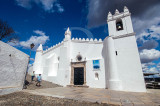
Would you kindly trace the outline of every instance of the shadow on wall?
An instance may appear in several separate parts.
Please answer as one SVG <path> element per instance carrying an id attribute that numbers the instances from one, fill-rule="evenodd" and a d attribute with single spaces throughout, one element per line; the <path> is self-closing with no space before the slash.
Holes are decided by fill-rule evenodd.
<path id="1" fill-rule="evenodd" d="M 101 51 L 102 56 L 104 59 L 105 73 L 105 77 L 106 75 L 105 80 L 105 88 L 108 88 L 108 82 L 109 78 L 108 80 L 109 76 L 108 78 L 109 72 L 107 68 L 108 64 L 108 61 L 106 61 L 107 59 L 107 51 L 106 42 L 103 41 L 103 45 L 102 52 Z M 105 39 L 104 38 L 104 40 L 105 40 Z"/>
<path id="2" fill-rule="evenodd" d="M 0 71 L 0 95 L 10 93 L 19 89 L 20 90 L 22 89 L 25 75 L 27 69 L 29 58 L 29 56 L 13 47 L 1 41 L 0 42 L 0 68 L 1 66 Z M 7 90 L 8 89 L 10 90 Z"/>

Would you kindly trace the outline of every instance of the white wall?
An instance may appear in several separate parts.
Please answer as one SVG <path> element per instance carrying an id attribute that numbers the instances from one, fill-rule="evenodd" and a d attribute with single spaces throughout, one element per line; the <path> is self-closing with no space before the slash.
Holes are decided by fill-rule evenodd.
<path id="1" fill-rule="evenodd" d="M 97 70 L 93 69 L 93 61 L 91 60 L 87 60 L 86 65 L 86 85 L 87 85 L 92 88 L 106 88 L 105 83 L 105 76 L 104 72 L 105 74 L 104 65 L 104 60 L 102 59 L 100 59 L 100 69 Z M 99 78 L 97 79 L 96 80 L 95 74 L 98 73 Z"/>
<path id="2" fill-rule="evenodd" d="M 21 90 L 23 86 L 24 79 L 27 68 L 29 57 L 29 56 L 13 47 L 12 47 L 9 45 L 0 41 L 0 95 L 3 94 L 10 93 L 14 91 Z M 12 54 L 11 55 L 11 56 L 8 55 Z"/>
<path id="3" fill-rule="evenodd" d="M 130 37 L 126 37 L 117 39 L 114 40 L 115 44 L 115 50 L 117 51 L 118 55 L 116 56 L 118 72 L 119 73 L 119 77 L 122 82 L 122 86 L 124 91 L 131 91 L 142 92 L 146 92 L 146 90 L 144 80 L 141 64 L 139 56 L 139 51 L 138 53 L 137 45 L 136 41 L 135 36 L 128 36 Z"/>
<path id="4" fill-rule="evenodd" d="M 42 75 L 43 79 L 54 83 L 59 84 L 63 86 L 70 85 L 71 73 L 71 65 L 70 63 L 72 58 L 72 61 L 76 61 L 76 57 L 79 53 L 81 54 L 83 58 L 82 60 L 83 62 L 86 57 L 86 84 L 90 87 L 101 88 L 105 88 L 105 82 L 104 77 L 105 79 L 104 61 L 102 56 L 102 52 L 103 44 L 101 40 L 99 41 L 90 41 L 72 40 L 67 40 L 62 43 L 43 52 L 42 57 L 42 63 L 43 71 Z M 98 70 L 93 70 L 93 61 L 91 60 L 100 60 L 100 69 Z M 95 73 L 98 73 L 99 75 L 99 80 L 95 79 Z M 55 64 L 54 62 L 59 56 L 59 62 L 58 60 Z M 51 73 L 54 74 L 54 75 L 49 74 Z M 36 71 L 35 69 L 34 71 Z M 55 73 L 56 72 L 58 73 Z"/>
<path id="5" fill-rule="evenodd" d="M 76 56 L 80 54 L 82 57 L 82 61 L 86 61 L 86 81 L 86 85 L 93 88 L 105 88 L 105 73 L 104 64 L 104 60 L 102 56 L 102 53 L 103 43 L 98 41 L 86 41 L 76 40 L 72 40 L 71 51 L 71 58 L 73 62 L 76 62 Z M 93 60 L 100 60 L 100 69 L 98 70 L 94 70 L 93 67 Z M 95 73 L 98 73 L 99 77 L 99 78 L 97 81 L 95 78 Z M 85 59 L 86 57 L 86 60 Z"/>
<path id="6" fill-rule="evenodd" d="M 70 60 L 69 53 L 70 47 L 69 49 L 70 45 L 69 47 L 70 43 L 70 41 L 65 41 L 60 44 L 53 47 L 43 52 L 42 57 L 42 68 L 43 72 L 42 75 L 43 79 L 63 86 L 69 85 L 70 79 Z M 58 59 L 59 57 L 59 61 Z"/>
<path id="7" fill-rule="evenodd" d="M 32 75 L 33 71 L 33 66 L 34 65 L 28 67 L 28 74 L 31 75 Z"/>
<path id="8" fill-rule="evenodd" d="M 53 82 L 57 84 L 59 83 L 58 80 L 60 78 L 56 78 L 60 76 L 59 75 L 58 72 L 59 74 L 59 70 L 57 67 L 57 72 L 55 68 L 54 70 L 54 67 L 51 67 L 51 63 L 53 63 L 55 57 L 55 60 L 57 57 L 57 60 L 59 56 L 60 58 L 60 51 L 63 45 L 63 44 L 60 45 L 52 49 L 46 51 L 46 53 L 44 50 L 42 57 L 42 66 L 43 74 L 42 75 L 43 79 L 48 81 Z M 54 73 L 54 76 L 52 76 L 48 75 L 52 72 L 53 69 Z M 53 62 L 52 60 L 53 58 Z"/>
<path id="9" fill-rule="evenodd" d="M 109 89 L 114 90 L 128 91 L 135 92 L 146 92 L 146 91 L 143 74 L 141 65 L 138 51 L 135 37 L 134 35 L 130 36 L 116 39 L 112 39 L 114 40 L 114 47 L 111 48 L 117 51 L 117 56 L 115 52 L 109 55 L 108 53 L 109 51 L 107 46 L 109 45 L 108 42 L 109 37 L 107 37 L 104 41 L 104 50 L 103 55 L 105 59 L 105 63 L 106 77 L 109 77 L 107 78 L 106 79 L 106 85 L 107 85 Z M 108 63 L 111 62 L 108 58 L 113 56 L 113 54 L 116 60 L 116 63 L 112 64 Z M 114 81 L 118 82 L 114 84 L 115 85 L 110 84 L 110 79 L 112 79 L 113 75 L 111 74 L 117 74 L 113 81 Z M 115 69 L 113 69 L 111 71 L 111 65 L 112 65 L 115 67 L 116 64 L 117 70 L 116 72 Z M 118 85 L 116 88 L 116 84 Z M 115 72 L 117 73 L 112 73 Z M 121 88 L 118 88 L 119 87 Z"/>

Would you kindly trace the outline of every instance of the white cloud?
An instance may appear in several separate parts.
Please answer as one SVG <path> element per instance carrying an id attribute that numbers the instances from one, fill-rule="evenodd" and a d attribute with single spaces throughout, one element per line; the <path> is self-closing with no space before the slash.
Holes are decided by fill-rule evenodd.
<path id="1" fill-rule="evenodd" d="M 143 62 L 142 67 L 143 72 L 147 72 L 145 71 L 149 70 L 148 66 L 144 63 Z"/>
<path id="2" fill-rule="evenodd" d="M 150 33 L 153 39 L 154 37 L 156 40 L 160 40 L 160 26 L 158 25 L 153 25 L 153 27 L 152 25 L 150 29 Z"/>
<path id="3" fill-rule="evenodd" d="M 55 12 L 56 10 L 52 9 L 55 7 L 57 7 L 57 11 L 58 12 L 62 13 L 64 10 L 64 9 L 58 2 L 58 0 L 15 0 L 17 4 L 18 5 L 25 8 L 30 9 L 35 5 L 36 5 L 43 8 L 45 11 L 50 12 Z"/>
<path id="4" fill-rule="evenodd" d="M 160 25 L 152 25 L 152 26 L 147 29 L 149 30 L 145 30 L 141 33 L 136 36 L 137 41 L 138 40 L 142 40 L 140 41 L 146 42 L 148 40 L 153 40 L 151 39 L 160 40 Z"/>
<path id="5" fill-rule="evenodd" d="M 49 36 L 31 36 L 29 40 L 25 41 L 21 41 L 20 43 L 20 47 L 21 46 L 25 48 L 30 48 L 30 44 L 34 43 L 35 47 L 33 48 L 37 48 L 39 44 L 45 44 L 48 39 L 49 41 Z"/>
<path id="6" fill-rule="evenodd" d="M 34 30 L 33 32 L 37 34 L 42 36 L 46 36 L 45 32 L 38 30 Z"/>
<path id="7" fill-rule="evenodd" d="M 159 46 L 157 45 L 159 45 L 157 41 L 153 40 L 147 40 L 149 41 L 145 41 L 142 46 L 139 47 L 139 51 L 140 51 L 144 49 L 153 49 L 157 47 Z"/>
<path id="8" fill-rule="evenodd" d="M 140 54 L 140 58 L 142 63 L 146 63 L 151 62 L 160 58 L 160 51 L 156 50 L 157 49 L 153 49 L 149 50 L 145 49 L 141 51 Z"/>
<path id="9" fill-rule="evenodd" d="M 160 63 L 158 63 L 157 65 L 157 69 L 158 67 L 160 71 Z"/>
<path id="10" fill-rule="evenodd" d="M 58 12 L 62 13 L 63 11 L 64 13 L 64 9 L 60 4 L 56 3 L 55 5 L 57 6 Z"/>
<path id="11" fill-rule="evenodd" d="M 154 73 L 158 73 L 158 71 L 156 67 L 153 67 L 149 68 L 150 69 L 146 72 Z"/>
<path id="12" fill-rule="evenodd" d="M 159 13 L 160 7 L 160 1 L 158 0 L 122 0 L 88 0 L 87 4 L 88 10 L 87 18 L 88 24 L 86 25 L 90 28 L 94 27 L 98 27 L 107 23 L 106 21 L 107 19 L 107 15 L 110 10 L 113 15 L 116 8 L 117 9 L 121 12 L 123 11 L 123 7 L 126 5 L 129 9 L 132 14 L 132 18 L 133 24 L 135 31 L 138 35 L 144 30 L 148 28 L 152 25 L 154 25 L 160 22 L 160 11 Z"/>
<path id="13" fill-rule="evenodd" d="M 148 30 L 143 31 L 143 32 L 136 36 L 137 41 L 140 45 L 142 42 L 142 46 L 139 47 L 139 50 L 141 58 L 142 63 L 144 62 L 148 62 L 149 60 L 149 62 L 153 60 L 155 60 L 159 58 L 159 51 L 154 48 L 157 48 L 159 45 L 158 40 L 160 40 L 160 25 L 153 25 L 149 28 L 148 29 Z M 148 56 L 148 60 L 147 58 Z M 147 49 L 149 50 L 146 50 Z M 150 50 L 151 49 L 153 50 Z M 142 51 L 143 50 L 145 51 Z M 151 52 L 153 53 L 150 53 Z"/>
<path id="14" fill-rule="evenodd" d="M 36 30 L 32 31 L 38 35 L 40 36 L 32 36 L 26 41 L 21 41 L 19 42 L 19 46 L 20 46 L 24 48 L 30 49 L 30 44 L 34 43 L 35 47 L 32 49 L 36 50 L 39 45 L 39 44 L 43 44 L 43 45 L 49 40 L 49 36 L 46 36 L 45 32 L 38 30 Z"/>
<path id="15" fill-rule="evenodd" d="M 30 0 L 16 0 L 17 4 L 18 5 L 25 8 L 29 9 L 32 8 L 31 2 L 33 1 Z"/>
<path id="16" fill-rule="evenodd" d="M 159 14 L 160 5 L 155 4 L 157 5 L 153 6 L 151 7 L 153 8 L 149 8 L 145 11 L 141 13 L 141 15 L 134 17 L 133 18 L 133 25 L 136 32 L 138 34 L 142 33 L 144 30 L 150 28 L 150 26 L 152 26 L 157 25 L 160 21 L 160 12 Z"/>
<path id="17" fill-rule="evenodd" d="M 155 66 L 158 64 L 151 62 L 147 63 L 143 63 L 142 65 L 142 68 L 143 72 L 148 73 L 158 73 L 158 68 Z"/>
<path id="18" fill-rule="evenodd" d="M 53 4 L 58 0 L 40 0 L 41 3 L 45 11 L 51 11 L 52 13 L 53 9 Z"/>
<path id="19" fill-rule="evenodd" d="M 142 63 L 142 67 L 145 66 L 143 67 L 147 66 L 145 67 L 156 65 L 156 63 L 150 62 L 148 63 Z"/>
<path id="20" fill-rule="evenodd" d="M 39 44 L 43 44 L 43 45 L 49 40 L 49 36 L 46 36 L 45 32 L 44 32 L 40 30 L 35 30 L 33 31 L 36 35 L 37 33 L 37 36 L 32 36 L 26 41 L 8 42 L 9 45 L 18 47 L 22 47 L 28 49 L 30 49 L 30 44 L 34 43 L 35 47 L 32 49 L 35 50 L 38 48 Z M 46 46 L 45 47 L 46 49 Z"/>

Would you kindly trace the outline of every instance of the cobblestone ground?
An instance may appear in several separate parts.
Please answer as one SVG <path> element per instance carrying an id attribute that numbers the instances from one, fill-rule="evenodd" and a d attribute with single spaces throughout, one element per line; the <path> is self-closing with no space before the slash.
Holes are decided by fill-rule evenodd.
<path id="1" fill-rule="evenodd" d="M 43 96 L 35 95 L 24 92 L 18 92 L 14 93 L 6 95 L 0 96 L 0 106 L 116 106 L 114 105 L 109 105 L 105 104 L 93 103 L 81 101 L 74 100 L 64 99 L 55 98 L 47 96 Z"/>

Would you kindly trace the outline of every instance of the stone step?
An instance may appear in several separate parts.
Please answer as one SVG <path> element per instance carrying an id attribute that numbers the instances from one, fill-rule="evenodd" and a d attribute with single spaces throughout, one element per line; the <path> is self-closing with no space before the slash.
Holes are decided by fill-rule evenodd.
<path id="1" fill-rule="evenodd" d="M 67 87 L 80 87 L 85 88 L 89 88 L 89 86 L 85 85 L 67 85 Z"/>

